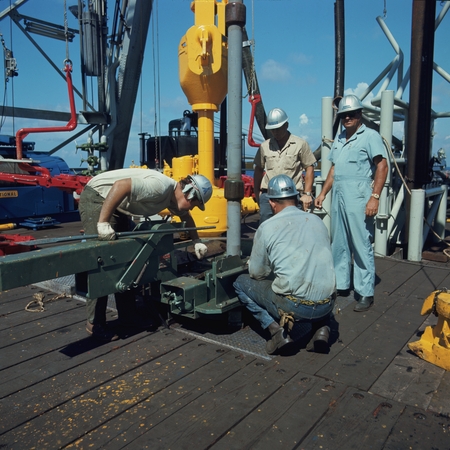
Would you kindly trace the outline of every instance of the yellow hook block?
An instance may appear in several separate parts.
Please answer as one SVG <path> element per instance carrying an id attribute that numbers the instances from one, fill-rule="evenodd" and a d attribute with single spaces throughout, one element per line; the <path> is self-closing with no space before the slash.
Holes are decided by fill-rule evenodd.
<path id="1" fill-rule="evenodd" d="M 438 317 L 438 323 L 434 326 L 427 326 L 419 341 L 409 343 L 408 348 L 421 358 L 446 370 L 450 370 L 450 293 L 446 289 L 445 291 L 439 290 L 432 293 L 426 298 L 422 307 L 421 315 L 426 315 L 432 312 Z"/>

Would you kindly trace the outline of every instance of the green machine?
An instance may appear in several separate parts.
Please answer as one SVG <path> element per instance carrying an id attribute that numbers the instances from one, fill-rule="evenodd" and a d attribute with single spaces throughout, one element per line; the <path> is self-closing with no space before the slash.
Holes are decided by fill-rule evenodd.
<path id="1" fill-rule="evenodd" d="M 191 230 L 182 224 L 164 223 L 151 224 L 148 230 L 139 230 L 127 233 L 118 233 L 118 239 L 113 241 L 99 241 L 94 235 L 31 241 L 25 241 L 23 245 L 39 245 L 67 241 L 66 244 L 0 257 L 0 292 L 14 288 L 69 275 L 75 274 L 75 290 L 77 294 L 89 298 L 95 298 L 147 285 L 159 286 L 160 303 L 167 305 L 170 314 L 178 315 L 194 319 L 211 315 L 219 316 L 241 306 L 232 285 L 237 276 L 247 271 L 246 260 L 236 256 L 219 255 L 208 260 L 203 266 L 203 270 L 194 276 L 184 273 L 180 269 L 177 259 L 177 253 L 186 243 L 174 243 L 173 234 Z M 71 240 L 84 240 L 84 242 L 67 243 Z"/>

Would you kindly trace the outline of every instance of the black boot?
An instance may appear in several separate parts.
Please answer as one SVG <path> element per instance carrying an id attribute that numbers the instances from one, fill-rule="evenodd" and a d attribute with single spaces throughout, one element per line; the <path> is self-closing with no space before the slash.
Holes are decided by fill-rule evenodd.
<path id="1" fill-rule="evenodd" d="M 329 344 L 330 326 L 323 326 L 317 330 L 314 335 L 312 340 L 313 344 L 314 352 L 319 353 L 328 353 L 329 349 Z"/>
<path id="2" fill-rule="evenodd" d="M 361 296 L 354 308 L 354 311 L 359 312 L 367 311 L 373 304 L 374 302 L 374 297 L 372 296 L 367 297 L 363 296 Z"/>
<path id="3" fill-rule="evenodd" d="M 288 344 L 292 343 L 293 341 L 284 329 L 283 327 L 279 326 L 272 334 L 272 336 L 270 340 L 266 342 L 266 352 L 270 355 L 275 353 Z"/>

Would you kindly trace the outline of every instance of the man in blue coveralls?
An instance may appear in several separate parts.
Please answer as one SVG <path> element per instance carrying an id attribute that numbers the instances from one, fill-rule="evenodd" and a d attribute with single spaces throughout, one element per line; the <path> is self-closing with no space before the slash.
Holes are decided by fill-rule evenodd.
<path id="1" fill-rule="evenodd" d="M 339 102 L 338 115 L 344 128 L 343 132 L 337 137 L 332 146 L 329 157 L 332 165 L 320 194 L 315 201 L 315 206 L 321 208 L 326 195 L 332 188 L 331 225 L 332 250 L 336 274 L 337 293 L 343 295 L 348 295 L 351 287 L 351 275 L 352 255 L 354 261 L 353 282 L 357 303 L 353 310 L 358 312 L 368 310 L 374 302 L 375 276 L 374 252 L 372 247 L 374 232 L 374 216 L 378 213 L 380 195 L 388 173 L 387 154 L 381 136 L 375 131 L 366 127 L 362 122 L 362 102 L 354 95 L 346 95 Z"/>
<path id="2" fill-rule="evenodd" d="M 279 352 L 293 341 L 288 333 L 296 323 L 303 334 L 298 340 L 315 332 L 312 342 L 315 351 L 323 353 L 328 352 L 329 322 L 335 299 L 335 276 L 328 232 L 322 221 L 316 216 L 298 209 L 298 193 L 294 181 L 286 175 L 280 174 L 269 180 L 267 194 L 274 216 L 262 223 L 256 232 L 248 265 L 249 274 L 240 275 L 234 283 L 237 295 L 243 304 L 269 333 L 271 337 L 266 344 L 266 353 L 271 354 Z"/>

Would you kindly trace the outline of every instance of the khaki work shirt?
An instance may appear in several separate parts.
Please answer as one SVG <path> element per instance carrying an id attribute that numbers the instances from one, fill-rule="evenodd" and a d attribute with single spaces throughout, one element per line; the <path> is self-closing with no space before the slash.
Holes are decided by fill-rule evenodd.
<path id="1" fill-rule="evenodd" d="M 269 139 L 263 142 L 255 155 L 254 164 L 258 167 L 265 169 L 265 174 L 261 183 L 261 189 L 267 189 L 268 185 L 270 179 L 277 175 L 284 174 L 292 178 L 296 185 L 297 191 L 303 192 L 303 184 L 302 173 L 308 167 L 314 164 L 316 160 L 312 152 L 308 143 L 304 140 L 290 133 L 289 139 L 281 150 L 277 142 L 274 138 Z"/>

